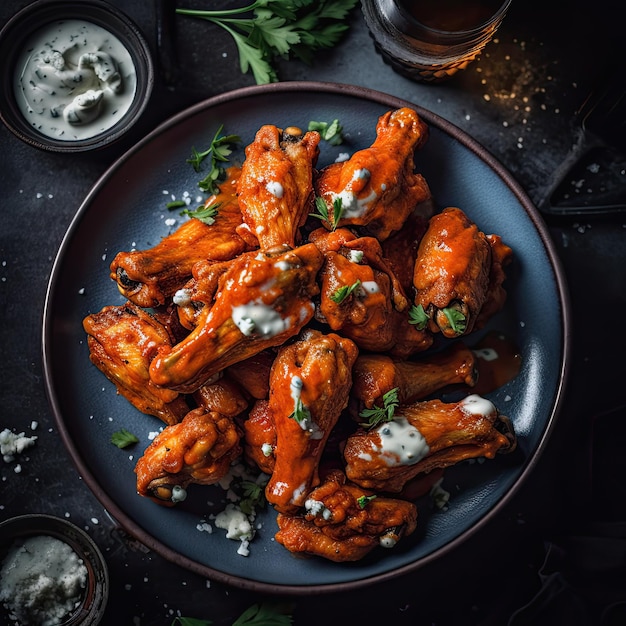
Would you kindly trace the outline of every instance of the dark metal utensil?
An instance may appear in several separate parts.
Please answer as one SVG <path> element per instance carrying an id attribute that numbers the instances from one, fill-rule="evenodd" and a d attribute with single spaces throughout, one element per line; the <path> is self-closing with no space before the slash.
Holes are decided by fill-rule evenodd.
<path id="1" fill-rule="evenodd" d="M 567 214 L 596 215 L 626 210 L 626 83 L 619 72 L 607 72 L 585 99 L 575 115 L 580 123 L 578 141 L 561 165 L 555 171 L 548 184 L 538 207 L 541 211 L 551 214 Z"/>

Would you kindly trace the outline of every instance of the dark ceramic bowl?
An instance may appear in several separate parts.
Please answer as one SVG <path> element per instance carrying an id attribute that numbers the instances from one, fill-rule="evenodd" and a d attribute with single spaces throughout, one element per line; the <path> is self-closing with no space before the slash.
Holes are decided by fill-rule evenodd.
<path id="1" fill-rule="evenodd" d="M 39 149 L 56 152 L 80 152 L 102 148 L 116 142 L 137 122 L 147 106 L 154 83 L 154 70 L 149 48 L 143 36 L 135 24 L 119 10 L 100 0 L 65 1 L 61 0 L 39 0 L 23 8 L 7 22 L 0 32 L 0 54 L 5 70 L 0 76 L 0 117 L 6 126 L 20 139 Z M 69 20 L 83 22 L 103 29 L 118 39 L 129 55 L 135 70 L 136 84 L 134 94 L 127 109 L 114 124 L 107 129 L 87 138 L 65 139 L 49 136 L 36 129 L 36 122 L 28 121 L 17 100 L 20 95 L 15 83 L 16 73 L 24 65 L 22 56 L 28 45 L 29 39 L 39 32 L 46 32 L 62 22 Z"/>
<path id="2" fill-rule="evenodd" d="M 72 523 L 64 519 L 44 514 L 29 514 L 11 518 L 0 523 L 0 562 L 4 560 L 10 547 L 16 542 L 23 541 L 28 537 L 39 536 L 50 536 L 68 544 L 83 562 L 87 569 L 87 582 L 80 606 L 63 621 L 59 626 L 95 626 L 100 623 L 105 611 L 109 590 L 109 581 L 107 565 L 101 552 L 89 535 Z M 7 609 L 0 605 L 0 618 L 7 616 Z"/>

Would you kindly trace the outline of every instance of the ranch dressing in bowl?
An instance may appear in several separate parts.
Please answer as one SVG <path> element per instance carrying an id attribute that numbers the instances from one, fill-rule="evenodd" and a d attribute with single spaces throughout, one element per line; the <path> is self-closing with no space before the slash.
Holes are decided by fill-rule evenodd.
<path id="1" fill-rule="evenodd" d="M 16 101 L 22 114 L 31 126 L 44 135 L 59 140 L 76 141 L 90 138 L 109 130 L 122 119 L 132 105 L 137 87 L 137 77 L 132 57 L 122 42 L 114 35 L 99 25 L 81 20 L 68 19 L 52 22 L 33 33 L 26 41 L 17 59 L 14 77 L 14 86 Z"/>

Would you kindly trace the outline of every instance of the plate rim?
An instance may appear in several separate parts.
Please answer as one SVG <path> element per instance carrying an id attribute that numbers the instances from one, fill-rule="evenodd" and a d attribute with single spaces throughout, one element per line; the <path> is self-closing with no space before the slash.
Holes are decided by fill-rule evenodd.
<path id="1" fill-rule="evenodd" d="M 571 308 L 565 273 L 544 220 L 526 192 L 505 166 L 483 145 L 450 121 L 414 102 L 376 90 L 349 84 L 318 81 L 290 81 L 243 87 L 216 95 L 198 102 L 167 118 L 111 163 L 93 184 L 76 211 L 63 237 L 51 269 L 44 301 L 41 349 L 45 390 L 60 437 L 81 477 L 116 525 L 148 548 L 167 560 L 187 570 L 215 581 L 248 591 L 295 596 L 306 596 L 355 590 L 371 584 L 387 582 L 424 568 L 442 556 L 454 551 L 498 516 L 518 492 L 541 458 L 563 407 L 565 387 L 570 372 L 571 334 Z M 435 126 L 463 145 L 499 176 L 523 208 L 538 234 L 552 268 L 560 305 L 561 333 L 560 367 L 551 411 L 537 444 L 507 492 L 472 526 L 444 545 L 416 561 L 388 571 L 354 580 L 305 586 L 263 582 L 224 572 L 186 557 L 163 543 L 134 521 L 115 503 L 90 471 L 66 426 L 55 390 L 50 364 L 51 304 L 58 279 L 58 269 L 73 238 L 74 233 L 92 201 L 109 178 L 130 158 L 157 137 L 193 115 L 234 100 L 243 100 L 263 94 L 312 92 L 356 98 L 393 108 L 411 107 L 431 126 Z"/>

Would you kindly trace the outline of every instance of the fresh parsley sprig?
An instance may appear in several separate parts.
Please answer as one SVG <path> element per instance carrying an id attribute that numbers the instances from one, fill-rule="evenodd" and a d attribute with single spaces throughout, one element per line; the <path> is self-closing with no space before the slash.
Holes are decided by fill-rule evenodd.
<path id="1" fill-rule="evenodd" d="M 241 491 L 241 498 L 238 505 L 242 512 L 247 515 L 251 515 L 255 513 L 266 505 L 265 490 L 264 492 L 265 483 L 260 483 L 250 480 L 243 480 L 238 484 Z"/>
<path id="2" fill-rule="evenodd" d="M 361 281 L 358 279 L 351 285 L 345 285 L 337 289 L 334 293 L 330 295 L 330 299 L 334 302 L 338 304 L 342 303 L 354 292 L 359 289 L 361 285 Z"/>
<path id="3" fill-rule="evenodd" d="M 467 320 L 465 314 L 453 307 L 447 307 L 442 310 L 446 317 L 451 328 L 456 335 L 461 335 L 465 332 Z"/>
<path id="4" fill-rule="evenodd" d="M 192 156 L 186 161 L 191 164 L 196 172 L 201 172 L 203 162 L 209 157 L 209 168 L 207 173 L 204 178 L 199 181 L 198 186 L 204 191 L 216 195 L 219 191 L 219 182 L 223 180 L 225 176 L 225 169 L 222 163 L 227 163 L 236 145 L 241 142 L 241 138 L 235 134 L 226 135 L 222 135 L 223 125 L 220 125 L 211 142 L 209 147 L 205 150 L 199 151 L 194 147 L 192 147 Z"/>
<path id="5" fill-rule="evenodd" d="M 359 0 L 256 0 L 246 6 L 234 9 L 216 10 L 204 10 L 176 9 L 177 13 L 206 20 L 224 29 L 233 39 L 237 48 L 241 73 L 252 71 L 256 84 L 265 84 L 279 81 L 273 65 L 275 58 L 295 58 L 311 64 L 317 51 L 335 46 L 349 27 L 346 20 L 348 14 L 356 5 Z"/>
<path id="6" fill-rule="evenodd" d="M 412 305 L 409 311 L 409 323 L 416 326 L 417 330 L 424 330 L 426 327 L 430 318 L 424 309 L 422 304 L 417 305 Z"/>
<path id="7" fill-rule="evenodd" d="M 310 423 L 311 418 L 311 414 L 308 408 L 304 404 L 300 397 L 295 402 L 294 411 L 288 417 L 292 419 L 295 419 L 298 424 L 303 427 Z"/>
<path id="8" fill-rule="evenodd" d="M 392 421 L 395 415 L 395 411 L 399 405 L 398 388 L 396 387 L 385 393 L 382 397 L 383 407 L 376 406 L 363 409 L 358 415 L 368 421 L 360 424 L 367 429 L 372 428 L 384 422 Z"/>

